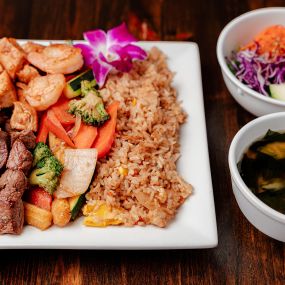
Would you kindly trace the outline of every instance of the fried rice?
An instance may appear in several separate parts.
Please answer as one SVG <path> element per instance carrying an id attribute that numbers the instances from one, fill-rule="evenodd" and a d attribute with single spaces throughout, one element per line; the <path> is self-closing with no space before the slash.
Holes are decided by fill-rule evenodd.
<path id="1" fill-rule="evenodd" d="M 129 226 L 136 225 L 146 225 L 151 224 L 161 227 L 165 227 L 175 215 L 176 211 L 192 192 L 192 186 L 182 179 L 177 172 L 176 163 L 180 155 L 179 134 L 180 125 L 186 121 L 186 115 L 182 109 L 175 90 L 171 85 L 174 74 L 168 68 L 165 55 L 156 48 L 151 48 L 147 60 L 140 62 L 135 62 L 132 70 L 128 73 L 110 74 L 106 84 L 101 93 L 105 102 L 111 102 L 115 100 L 120 102 L 118 113 L 116 132 L 116 137 L 111 150 L 107 157 L 97 162 L 95 178 L 87 195 L 87 203 L 84 208 L 83 213 L 96 224 L 100 219 L 107 219 L 103 225 L 114 224 L 120 224 Z M 105 208 L 103 216 L 98 214 L 98 210 L 102 211 L 102 204 Z"/>

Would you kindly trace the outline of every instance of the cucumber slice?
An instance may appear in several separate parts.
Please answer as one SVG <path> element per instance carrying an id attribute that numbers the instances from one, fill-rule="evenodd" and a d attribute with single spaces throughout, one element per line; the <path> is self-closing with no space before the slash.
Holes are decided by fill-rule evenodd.
<path id="1" fill-rule="evenodd" d="M 67 82 L 63 92 L 64 92 L 64 95 L 68 98 L 73 98 L 78 96 L 81 95 L 81 81 L 86 80 L 90 81 L 94 80 L 93 70 L 92 69 L 88 69 L 88 70 L 84 72 L 73 78 Z"/>
<path id="2" fill-rule="evenodd" d="M 71 219 L 74 220 L 75 220 L 84 204 L 86 199 L 85 196 L 86 193 L 73 197 L 69 198 L 70 209 L 71 213 Z"/>
<path id="3" fill-rule="evenodd" d="M 270 93 L 272 98 L 283 101 L 285 101 L 285 83 L 281 83 L 283 84 L 271 84 L 269 87 Z"/>

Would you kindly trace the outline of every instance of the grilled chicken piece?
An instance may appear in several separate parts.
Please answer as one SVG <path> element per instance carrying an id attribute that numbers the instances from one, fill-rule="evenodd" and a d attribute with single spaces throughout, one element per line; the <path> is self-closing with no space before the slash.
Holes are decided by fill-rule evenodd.
<path id="1" fill-rule="evenodd" d="M 26 64 L 17 74 L 17 76 L 19 80 L 20 81 L 27 84 L 28 83 L 34 78 L 40 75 L 36 68 L 35 68 L 30 65 Z"/>
<path id="2" fill-rule="evenodd" d="M 0 75 L 0 109 L 3 108 L 11 107 L 16 100 L 17 102 L 17 98 L 16 91 L 13 85 L 12 81 L 9 76 L 7 72 L 8 71 L 3 71 Z"/>
<path id="3" fill-rule="evenodd" d="M 37 113 L 35 109 L 31 106 L 29 104 L 17 101 L 18 102 L 14 102 L 14 109 L 11 117 L 10 124 L 12 129 L 21 130 L 26 130 L 37 131 L 38 124 L 37 119 Z"/>
<path id="4" fill-rule="evenodd" d="M 18 44 L 15 39 L 11 38 L 7 38 L 5 37 L 0 40 L 0 62 L 1 64 L 8 73 L 11 78 L 15 80 L 16 74 L 23 66 L 26 59 L 26 55 L 24 51 Z"/>

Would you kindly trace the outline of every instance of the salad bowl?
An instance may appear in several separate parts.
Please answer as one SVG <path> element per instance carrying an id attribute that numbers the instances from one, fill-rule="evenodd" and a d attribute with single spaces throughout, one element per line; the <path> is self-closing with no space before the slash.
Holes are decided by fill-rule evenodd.
<path id="1" fill-rule="evenodd" d="M 259 9 L 244 14 L 234 19 L 224 27 L 218 39 L 216 51 L 218 60 L 222 73 L 224 81 L 230 93 L 237 102 L 245 109 L 256 116 L 260 116 L 272 113 L 285 111 L 285 102 L 268 97 L 250 88 L 237 79 L 228 66 L 226 58 L 230 57 L 233 51 L 246 44 L 252 40 L 256 34 L 268 27 L 274 25 L 285 25 L 285 8 L 265 8 Z"/>

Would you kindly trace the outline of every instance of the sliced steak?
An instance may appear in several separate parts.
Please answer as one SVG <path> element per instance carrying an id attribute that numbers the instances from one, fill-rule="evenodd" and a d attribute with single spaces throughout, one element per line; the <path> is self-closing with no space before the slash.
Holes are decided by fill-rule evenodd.
<path id="1" fill-rule="evenodd" d="M 1 130 L 0 131 L 0 170 L 5 166 L 8 158 L 8 151 L 9 153 L 8 146 L 8 139 L 9 141 L 8 135 L 7 133 Z"/>
<path id="2" fill-rule="evenodd" d="M 33 157 L 31 153 L 20 139 L 17 139 L 13 144 L 10 152 L 6 166 L 8 169 L 15 170 L 19 170 L 23 171 L 27 176 L 32 166 L 33 161 Z"/>
<path id="3" fill-rule="evenodd" d="M 22 232 L 24 221 L 24 209 L 22 200 L 22 196 L 28 185 L 27 179 L 23 172 L 21 171 L 6 170 L 0 178 L 0 230 L 0 234 L 19 234 Z"/>
<path id="4" fill-rule="evenodd" d="M 0 215 L 0 235 L 3 234 L 19 234 L 22 232 L 24 223 L 24 212 L 23 201 L 20 199 L 16 200 L 6 200 L 4 201 L 0 200 L 0 206 L 1 210 Z"/>
<path id="5" fill-rule="evenodd" d="M 22 130 L 24 131 L 12 131 L 10 132 L 11 140 L 11 145 L 18 139 L 19 139 L 23 142 L 27 149 L 34 149 L 34 148 L 36 144 L 36 137 L 32 131 L 26 130 Z"/>
<path id="6" fill-rule="evenodd" d="M 28 180 L 24 173 L 21 171 L 17 170 L 13 170 L 7 169 L 2 175 L 0 178 L 0 199 L 3 191 L 5 194 L 4 189 L 14 188 L 18 190 L 16 191 L 19 192 L 21 196 L 22 196 L 25 190 L 27 189 L 28 185 Z"/>

